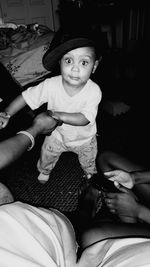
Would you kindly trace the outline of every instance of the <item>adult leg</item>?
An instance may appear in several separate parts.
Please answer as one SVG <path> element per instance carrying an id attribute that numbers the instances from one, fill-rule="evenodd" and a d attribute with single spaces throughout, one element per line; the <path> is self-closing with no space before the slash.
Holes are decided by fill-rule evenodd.
<path id="1" fill-rule="evenodd" d="M 128 224 L 103 224 L 93 227 L 85 232 L 83 236 L 83 240 L 82 247 L 87 249 L 91 250 L 92 254 L 92 248 L 95 252 L 95 259 L 97 259 L 96 251 L 98 251 L 100 256 L 101 256 L 99 264 L 101 263 L 102 266 L 109 266 L 120 266 L 120 265 L 125 267 L 129 266 L 143 266 L 144 264 L 148 264 L 145 266 L 149 266 L 150 261 L 149 256 L 150 240 L 149 242 L 150 232 L 148 228 L 146 232 L 144 227 Z M 137 261 L 139 264 L 137 265 Z"/>
<path id="2" fill-rule="evenodd" d="M 9 203 L 14 202 L 14 199 L 10 191 L 4 184 L 0 183 L 0 205 L 6 204 Z"/>
<path id="3" fill-rule="evenodd" d="M 103 172 L 112 170 L 117 169 L 121 169 L 125 171 L 131 172 L 132 171 L 144 170 L 144 167 L 139 164 L 128 159 L 120 154 L 110 151 L 106 151 L 102 153 L 97 157 L 97 168 Z"/>

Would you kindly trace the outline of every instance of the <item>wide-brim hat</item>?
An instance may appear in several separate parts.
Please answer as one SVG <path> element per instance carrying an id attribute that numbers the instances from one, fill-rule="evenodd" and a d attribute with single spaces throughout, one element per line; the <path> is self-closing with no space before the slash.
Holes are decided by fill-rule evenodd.
<path id="1" fill-rule="evenodd" d="M 100 56 L 100 47 L 96 38 L 91 30 L 83 30 L 81 31 L 77 29 L 75 30 L 65 30 L 60 28 L 56 34 L 55 32 L 55 35 L 51 43 L 49 48 L 44 55 L 42 61 L 44 68 L 50 71 L 54 68 L 55 68 L 59 61 L 62 57 L 63 55 L 72 50 L 81 47 L 86 47 L 84 46 L 94 47 L 96 52 L 96 57 Z"/>

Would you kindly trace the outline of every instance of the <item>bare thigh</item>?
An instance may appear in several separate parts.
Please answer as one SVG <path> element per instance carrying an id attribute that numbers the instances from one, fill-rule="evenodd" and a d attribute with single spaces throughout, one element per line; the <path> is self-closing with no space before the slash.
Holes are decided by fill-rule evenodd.
<path id="1" fill-rule="evenodd" d="M 138 163 L 135 162 L 125 157 L 120 154 L 110 151 L 106 151 L 104 152 L 98 156 L 97 162 L 98 168 L 102 170 L 103 172 L 115 169 L 123 169 L 121 170 L 132 172 L 130 171 L 144 170 L 144 167 Z"/>

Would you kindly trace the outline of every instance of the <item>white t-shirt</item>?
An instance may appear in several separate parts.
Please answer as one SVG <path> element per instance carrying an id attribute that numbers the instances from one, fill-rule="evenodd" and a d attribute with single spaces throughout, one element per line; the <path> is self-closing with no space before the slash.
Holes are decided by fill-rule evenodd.
<path id="1" fill-rule="evenodd" d="M 73 146 L 77 146 L 89 141 L 97 132 L 96 122 L 96 118 L 98 110 L 98 106 L 100 102 L 102 97 L 102 93 L 99 86 L 94 82 L 90 78 L 82 90 L 77 94 L 73 96 L 69 96 L 64 89 L 62 82 L 62 75 L 58 76 L 47 79 L 35 87 L 31 87 L 24 91 L 22 94 L 25 101 L 33 110 L 39 108 L 42 104 L 47 103 L 47 109 L 55 111 L 65 112 L 72 113 L 77 113 L 79 112 L 85 115 L 85 117 L 91 122 L 85 126 L 75 126 L 64 124 L 62 126 L 58 127 L 53 131 L 52 135 L 60 141 L 65 143 L 66 145 Z"/>

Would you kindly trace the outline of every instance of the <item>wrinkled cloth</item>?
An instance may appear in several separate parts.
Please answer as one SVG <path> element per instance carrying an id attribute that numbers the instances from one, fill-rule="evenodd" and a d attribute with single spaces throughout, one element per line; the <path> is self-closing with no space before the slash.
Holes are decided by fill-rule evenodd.
<path id="1" fill-rule="evenodd" d="M 48 209 L 34 207 L 28 204 L 17 202 L 6 204 L 0 206 L 0 266 L 5 267 L 76 267 L 97 267 L 95 266 L 104 267 L 150 267 L 150 239 L 146 238 L 130 238 L 114 239 L 107 252 L 101 242 L 96 243 L 101 248 L 97 251 L 102 255 L 100 265 L 91 264 L 90 258 L 94 260 L 91 253 L 84 253 L 84 257 L 85 261 L 77 262 L 77 250 L 78 246 L 76 241 L 73 227 L 69 220 L 60 212 L 54 209 L 46 210 Z"/>
<path id="2" fill-rule="evenodd" d="M 69 220 L 62 214 L 58 211 L 53 209 L 49 210 L 41 208 L 37 208 L 20 202 L 16 202 L 11 204 L 7 204 L 0 207 L 0 266 L 11 267 L 13 266 L 18 267 L 37 267 L 41 266 L 50 267 L 55 267 L 59 266 L 64 267 L 73 267 L 75 263 L 76 259 L 76 254 L 77 244 L 75 240 L 74 230 Z"/>
<path id="3" fill-rule="evenodd" d="M 99 266 L 100 267 L 149 267 L 150 265 L 150 239 L 144 238 L 124 238 L 119 240 L 119 239 L 115 241 L 109 250 L 106 254 L 102 262 Z"/>
<path id="4" fill-rule="evenodd" d="M 44 54 L 49 47 L 52 40 L 55 34 L 51 31 L 41 36 L 38 36 L 38 38 L 34 35 L 28 41 L 24 39 L 17 44 L 17 47 L 16 45 L 10 46 L 4 50 L 0 50 L 0 61 L 6 68 L 10 73 L 14 79 L 18 82 L 21 87 L 26 86 L 26 85 L 38 80 L 42 79 L 43 77 L 49 73 L 43 66 L 42 62 L 42 58 Z"/>

